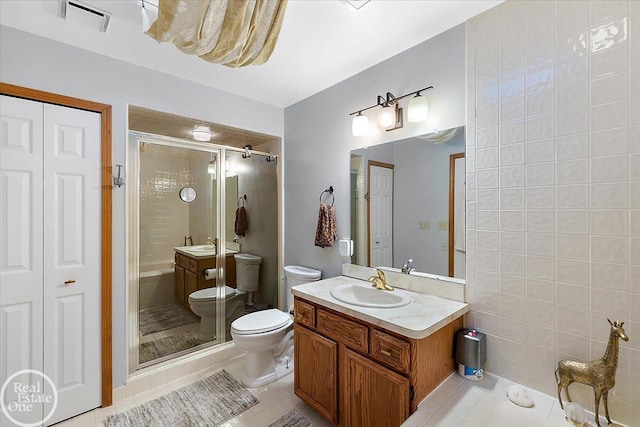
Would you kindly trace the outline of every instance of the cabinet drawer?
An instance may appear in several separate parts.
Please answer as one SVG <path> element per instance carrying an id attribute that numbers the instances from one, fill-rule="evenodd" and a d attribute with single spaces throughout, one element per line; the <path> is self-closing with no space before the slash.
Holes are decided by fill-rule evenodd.
<path id="1" fill-rule="evenodd" d="M 197 260 L 192 258 L 188 258 L 189 265 L 188 266 L 189 270 L 194 271 L 192 272 L 197 273 L 198 263 L 198 261 Z"/>
<path id="2" fill-rule="evenodd" d="M 392 367 L 405 372 L 409 372 L 410 366 L 410 343 L 400 339 L 378 330 L 371 329 L 371 356 L 380 361 Z"/>
<path id="3" fill-rule="evenodd" d="M 294 299 L 294 318 L 295 322 L 311 327 L 315 327 L 315 307 L 312 305 L 298 299 Z"/>
<path id="4" fill-rule="evenodd" d="M 180 266 L 181 267 L 188 267 L 188 259 L 182 255 L 178 253 L 175 254 L 175 259 L 176 265 Z"/>
<path id="5" fill-rule="evenodd" d="M 319 309 L 317 312 L 317 327 L 318 331 L 330 338 L 342 343 L 354 349 L 364 352 L 368 352 L 368 328 L 363 325 L 346 319 L 323 310 Z"/>

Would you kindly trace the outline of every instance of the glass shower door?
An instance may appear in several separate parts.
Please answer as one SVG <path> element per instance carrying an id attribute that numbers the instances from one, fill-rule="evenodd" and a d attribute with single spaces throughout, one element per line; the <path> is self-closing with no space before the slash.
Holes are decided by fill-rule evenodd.
<path id="1" fill-rule="evenodd" d="M 156 140 L 139 138 L 139 272 L 138 305 L 139 344 L 138 367 L 144 367 L 224 340 L 224 304 L 220 304 L 224 286 L 224 256 L 220 255 L 221 225 L 223 204 L 218 202 L 224 191 L 220 184 L 220 150 L 186 142 Z"/>

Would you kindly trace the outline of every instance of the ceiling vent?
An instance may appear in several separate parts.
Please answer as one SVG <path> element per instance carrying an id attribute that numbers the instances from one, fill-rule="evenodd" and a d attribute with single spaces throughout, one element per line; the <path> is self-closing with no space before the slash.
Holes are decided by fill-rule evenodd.
<path id="1" fill-rule="evenodd" d="M 358 10 L 368 3 L 369 3 L 370 0 L 344 0 L 345 2 L 346 3 L 354 8 L 354 9 Z"/>
<path id="2" fill-rule="evenodd" d="M 106 32 L 108 26 L 111 18 L 111 13 L 110 13 L 98 8 L 76 0 L 61 0 L 61 17 L 69 21 L 96 29 L 102 32 Z"/>

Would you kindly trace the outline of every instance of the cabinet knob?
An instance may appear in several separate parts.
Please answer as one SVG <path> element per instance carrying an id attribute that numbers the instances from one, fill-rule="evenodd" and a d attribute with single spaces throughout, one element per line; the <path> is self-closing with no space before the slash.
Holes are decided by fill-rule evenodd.
<path id="1" fill-rule="evenodd" d="M 71 286 L 69 285 L 75 284 L 75 280 L 67 280 L 64 282 L 65 286 Z"/>
<path id="2" fill-rule="evenodd" d="M 380 351 L 383 355 L 390 356 L 391 356 L 391 352 L 386 350 L 381 349 Z"/>

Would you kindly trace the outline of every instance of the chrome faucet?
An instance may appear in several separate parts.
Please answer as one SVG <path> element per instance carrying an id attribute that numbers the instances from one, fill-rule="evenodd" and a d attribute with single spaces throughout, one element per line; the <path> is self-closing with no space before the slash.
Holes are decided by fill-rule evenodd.
<path id="1" fill-rule="evenodd" d="M 401 272 L 404 274 L 410 274 L 412 270 L 416 269 L 415 268 L 409 265 L 413 262 L 413 259 L 408 259 L 403 265 L 401 269 Z"/>
<path id="2" fill-rule="evenodd" d="M 214 247 L 216 246 L 216 239 L 212 238 L 213 237 L 208 237 L 206 243 L 208 245 L 210 245 Z"/>
<path id="3" fill-rule="evenodd" d="M 387 284 L 384 272 L 380 269 L 376 269 L 377 271 L 377 276 L 372 276 L 368 278 L 368 281 L 373 282 L 372 287 L 373 287 L 379 290 L 385 290 L 392 291 L 395 289 L 394 288 Z"/>

